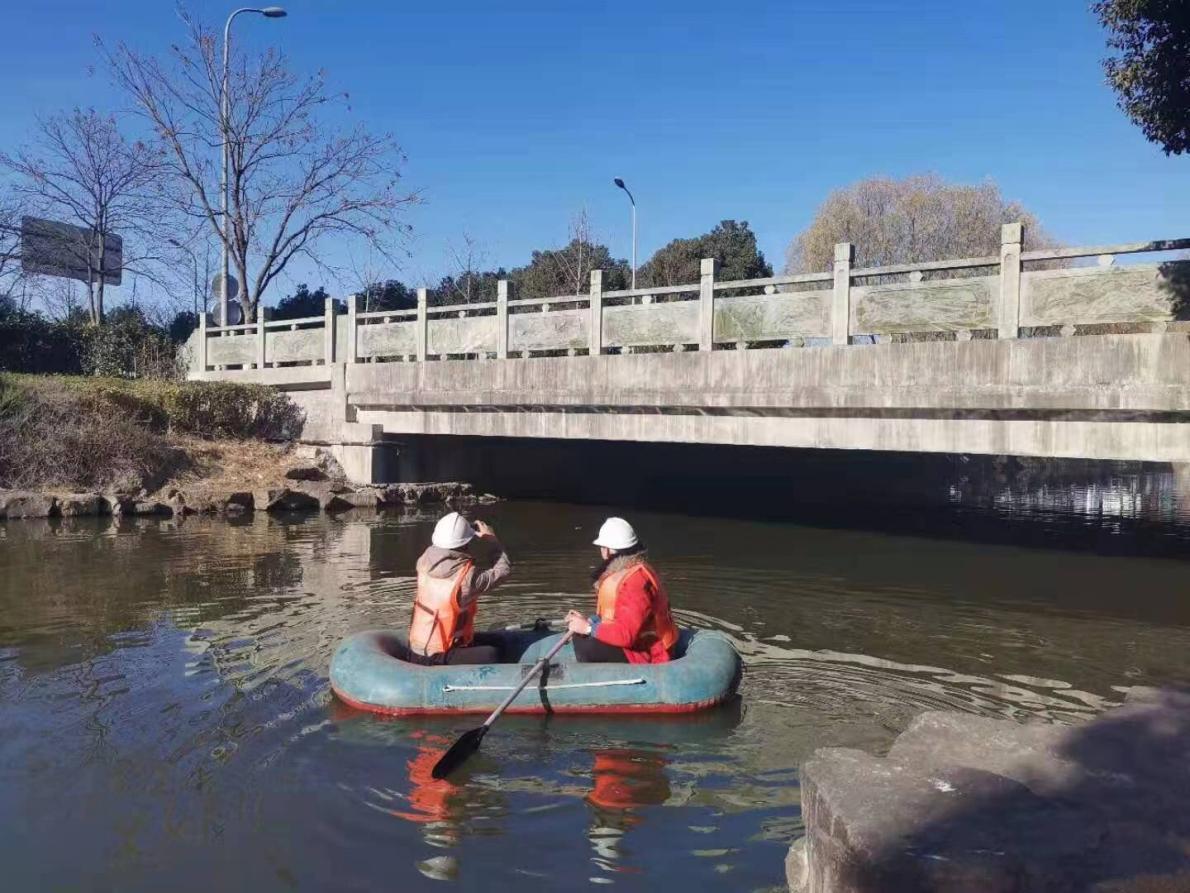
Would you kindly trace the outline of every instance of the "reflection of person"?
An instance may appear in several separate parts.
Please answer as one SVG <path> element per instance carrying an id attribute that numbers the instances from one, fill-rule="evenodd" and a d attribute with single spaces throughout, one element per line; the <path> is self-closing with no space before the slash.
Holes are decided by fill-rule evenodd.
<path id="1" fill-rule="evenodd" d="M 408 763 L 410 785 L 409 800 L 410 812 L 394 811 L 393 815 L 421 824 L 450 821 L 450 803 L 452 796 L 457 790 L 457 786 L 445 779 L 433 779 L 431 770 L 452 743 L 445 737 L 414 732 L 417 754 Z"/>
<path id="2" fill-rule="evenodd" d="M 644 819 L 634 808 L 664 804 L 670 797 L 670 788 L 665 769 L 668 762 L 663 753 L 635 748 L 600 748 L 594 752 L 593 786 L 585 801 L 593 808 L 593 823 L 587 835 L 595 852 L 591 860 L 604 871 L 617 872 L 633 869 L 621 863 L 620 842 L 625 833 Z"/>
<path id="3" fill-rule="evenodd" d="M 417 589 L 409 633 L 410 660 L 427 665 L 496 663 L 500 661 L 499 638 L 473 632 L 479 595 L 496 587 L 511 573 L 511 566 L 507 555 L 491 527 L 479 520 L 474 527 L 459 513 L 453 512 L 438 520 L 434 530 L 431 544 L 417 561 Z M 472 543 L 477 537 L 488 541 L 498 554 L 492 567 L 481 571 L 476 569 Z"/>
<path id="4" fill-rule="evenodd" d="M 593 787 L 586 800 L 593 805 L 605 809 L 620 810 L 649 805 L 660 805 L 670 797 L 670 786 L 665 770 L 667 763 L 663 753 L 635 748 L 622 747 L 618 748 L 601 748 L 594 753 Z"/>
<path id="5" fill-rule="evenodd" d="M 658 574 L 648 562 L 646 548 L 627 521 L 612 517 L 604 522 L 594 543 L 600 547 L 601 562 L 592 576 L 597 592 L 597 615 L 589 619 L 572 609 L 566 616 L 567 628 L 575 634 L 574 647 L 579 662 L 663 663 L 671 659 L 671 650 L 678 640 L 678 631 L 671 614 L 667 592 Z"/>

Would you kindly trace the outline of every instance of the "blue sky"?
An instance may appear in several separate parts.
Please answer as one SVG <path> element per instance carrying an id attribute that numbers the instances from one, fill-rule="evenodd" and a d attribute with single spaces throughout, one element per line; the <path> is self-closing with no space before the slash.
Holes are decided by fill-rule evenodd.
<path id="1" fill-rule="evenodd" d="M 1007 196 L 1025 202 L 1055 236 L 1074 245 L 1184 236 L 1190 192 L 1190 159 L 1167 158 L 1119 113 L 1099 67 L 1105 41 L 1086 0 L 948 0 L 779 0 L 775 2 L 441 2 L 435 3 L 289 0 L 284 21 L 240 17 L 237 40 L 280 45 L 298 68 L 325 68 L 333 85 L 350 92 L 352 117 L 394 134 L 407 154 L 406 183 L 426 198 L 408 217 L 416 232 L 401 277 L 413 283 L 449 270 L 448 247 L 466 231 L 482 245 L 492 266 L 523 264 L 533 249 L 563 242 L 571 215 L 585 206 L 599 235 L 622 257 L 630 252 L 628 204 L 610 179 L 624 176 L 640 203 L 640 260 L 672 238 L 699 234 L 724 218 L 748 219 L 773 265 L 830 190 L 869 175 L 935 172 L 954 181 L 996 180 Z M 106 4 L 42 0 L 6 18 L 5 54 L 0 55 L 5 97 L 0 142 L 5 148 L 23 140 L 36 114 L 79 104 L 109 109 L 119 102 L 102 72 L 93 73 L 92 34 L 119 35 L 140 49 L 163 50 L 183 32 L 169 0 L 129 0 Z M 231 5 L 195 0 L 188 8 L 211 21 L 222 21 Z M 298 268 L 282 288 L 317 275 Z"/>

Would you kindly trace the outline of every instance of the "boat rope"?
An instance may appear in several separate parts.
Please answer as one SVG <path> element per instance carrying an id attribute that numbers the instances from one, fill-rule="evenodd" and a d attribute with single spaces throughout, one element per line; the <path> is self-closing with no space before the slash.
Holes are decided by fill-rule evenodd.
<path id="1" fill-rule="evenodd" d="M 647 681 L 643 678 L 631 679 L 549 685 L 545 687 L 545 691 L 555 691 L 563 689 L 573 689 L 580 688 L 643 684 Z M 484 686 L 480 685 L 472 686 L 444 684 L 443 692 L 468 691 L 512 691 L 517 686 Z"/>

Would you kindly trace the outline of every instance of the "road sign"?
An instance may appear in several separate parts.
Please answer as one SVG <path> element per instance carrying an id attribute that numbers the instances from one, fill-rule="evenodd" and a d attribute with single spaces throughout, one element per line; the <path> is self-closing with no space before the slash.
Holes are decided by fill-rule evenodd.
<path id="1" fill-rule="evenodd" d="M 237 279 L 232 275 L 228 273 L 227 280 L 227 298 L 229 301 L 234 300 L 239 296 L 239 284 Z M 223 289 L 223 273 L 218 273 L 212 278 L 211 285 L 211 292 L 214 298 L 220 299 Z"/>
<path id="2" fill-rule="evenodd" d="M 122 276 L 122 238 L 114 233 L 104 235 L 102 263 L 99 256 L 100 234 L 96 231 L 56 221 L 27 216 L 21 218 L 21 246 L 22 268 L 25 272 L 88 281 L 98 282 L 101 276 L 107 285 L 120 285 Z"/>
<path id="3" fill-rule="evenodd" d="M 243 322 L 243 311 L 241 305 L 238 301 L 229 301 L 227 304 L 227 320 L 222 319 L 222 312 L 220 307 L 217 307 L 214 313 L 218 325 L 223 326 L 228 325 L 232 326 L 241 325 Z"/>

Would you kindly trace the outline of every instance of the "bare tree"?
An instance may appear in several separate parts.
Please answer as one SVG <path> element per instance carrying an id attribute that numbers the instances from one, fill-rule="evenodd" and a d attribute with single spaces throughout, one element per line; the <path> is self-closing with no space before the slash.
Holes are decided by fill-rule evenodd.
<path id="1" fill-rule="evenodd" d="M 454 268 L 454 272 L 443 281 L 449 281 L 453 294 L 452 303 L 470 303 L 485 299 L 479 295 L 481 271 L 487 260 L 487 252 L 472 235 L 464 230 L 460 243 L 449 243 L 448 249 Z"/>
<path id="2" fill-rule="evenodd" d="M 992 181 L 973 186 L 947 183 L 933 174 L 897 180 L 885 178 L 867 179 L 830 193 L 808 228 L 793 239 L 787 251 L 786 273 L 829 271 L 836 242 L 854 243 L 857 268 L 944 259 L 998 255 L 1000 248 L 1000 225 L 1006 222 L 1024 221 L 1026 249 L 1042 248 L 1056 244 L 1041 228 L 1035 216 L 1018 203 L 1006 200 Z"/>
<path id="3" fill-rule="evenodd" d="M 598 243 L 585 208 L 573 217 L 569 227 L 567 244 L 560 248 L 533 252 L 530 264 L 511 273 L 523 297 L 541 297 L 582 294 L 588 291 L 591 271 L 598 268 L 604 271 L 604 288 L 610 290 L 626 288 L 630 270 L 626 261 L 614 259 L 605 245 Z"/>
<path id="4" fill-rule="evenodd" d="M 174 297 L 173 303 L 177 309 L 193 313 L 197 316 L 206 312 L 209 299 L 209 286 L 218 267 L 218 247 L 210 237 L 209 229 L 201 221 L 192 226 L 190 233 L 179 232 L 179 237 L 170 237 L 165 240 L 169 247 L 170 265 L 175 271 L 174 278 L 181 286 L 170 290 Z"/>
<path id="5" fill-rule="evenodd" d="M 48 279 L 39 290 L 40 302 L 49 317 L 60 321 L 68 319 L 81 311 L 83 305 L 79 292 L 78 284 L 73 280 L 55 277 Z"/>
<path id="6" fill-rule="evenodd" d="M 147 275 L 148 252 L 139 249 L 152 244 L 151 233 L 162 224 L 158 207 L 149 190 L 159 171 L 158 152 L 143 142 L 125 140 L 114 117 L 76 108 L 70 113 L 39 119 L 36 144 L 12 154 L 0 153 L 0 164 L 16 176 L 14 192 L 29 210 L 82 228 L 88 235 L 84 243 L 71 249 L 89 272 L 88 292 L 91 323 L 102 323 L 105 307 L 106 275 L 111 273 L 103 268 L 106 243 L 112 233 L 124 239 L 124 268 Z"/>
<path id="7" fill-rule="evenodd" d="M 15 300 L 16 296 L 23 294 L 23 279 L 20 261 L 20 226 L 21 208 L 18 200 L 10 195 L 1 195 L 0 200 L 0 297 L 11 298 Z"/>
<path id="8" fill-rule="evenodd" d="M 569 239 L 566 247 L 554 253 L 553 257 L 559 269 L 559 278 L 567 284 L 568 293 L 579 294 L 588 288 L 595 237 L 588 213 L 585 207 L 572 217 L 568 231 Z"/>
<path id="9" fill-rule="evenodd" d="M 215 31 L 183 15 L 189 33 L 186 44 L 173 47 L 169 62 L 136 52 L 123 43 L 111 48 L 98 41 L 118 85 L 125 90 L 161 141 L 175 205 L 194 219 L 204 221 L 217 243 L 225 243 L 242 288 L 241 301 L 247 319 L 252 319 L 262 294 L 296 257 L 306 257 L 322 268 L 330 267 L 317 251 L 324 237 L 333 236 L 339 241 L 361 240 L 384 255 L 409 227 L 400 221 L 401 211 L 418 197 L 397 192 L 401 154 L 392 137 L 371 134 L 360 125 L 344 133 L 319 118 L 323 109 L 345 103 L 346 95 L 329 93 L 322 72 L 307 78 L 292 71 L 284 55 L 272 48 L 257 56 L 236 52 L 228 81 L 228 115 L 222 112 L 222 62 Z M 229 226 L 223 227 L 218 186 L 223 138 L 229 143 Z"/>

